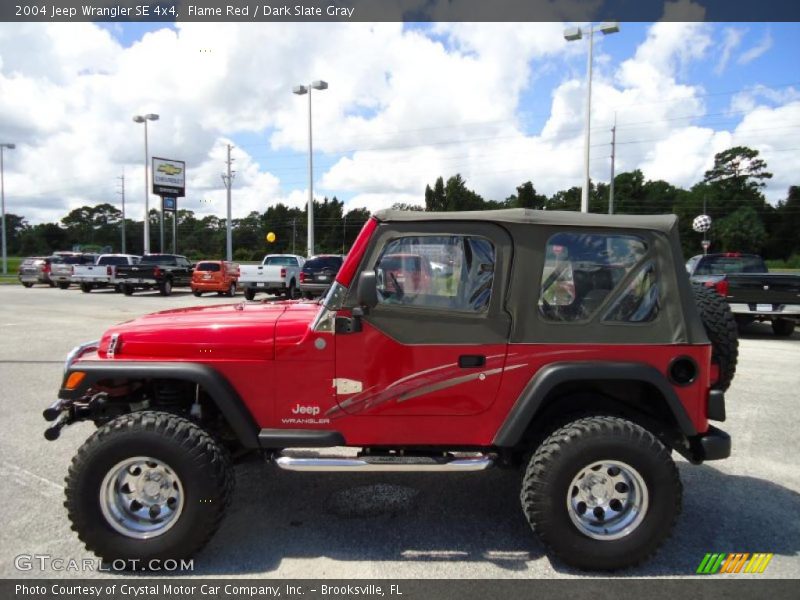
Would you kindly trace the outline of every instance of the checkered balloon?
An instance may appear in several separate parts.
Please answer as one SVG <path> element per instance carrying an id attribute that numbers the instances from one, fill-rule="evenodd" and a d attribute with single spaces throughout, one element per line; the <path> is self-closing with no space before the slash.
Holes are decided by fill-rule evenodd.
<path id="1" fill-rule="evenodd" d="M 693 230 L 699 233 L 703 233 L 709 231 L 711 227 L 712 222 L 711 218 L 707 215 L 700 215 L 694 218 L 692 225 Z"/>

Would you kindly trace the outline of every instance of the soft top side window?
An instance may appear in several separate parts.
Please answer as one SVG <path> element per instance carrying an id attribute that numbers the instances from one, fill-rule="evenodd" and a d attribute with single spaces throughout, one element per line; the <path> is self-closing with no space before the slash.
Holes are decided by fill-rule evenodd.
<path id="1" fill-rule="evenodd" d="M 546 245 L 545 263 L 540 286 L 538 305 L 540 316 L 549 321 L 582 321 L 592 317 L 610 294 L 646 254 L 647 246 L 643 239 L 634 235 L 562 232 L 551 236 Z"/>
<path id="2" fill-rule="evenodd" d="M 478 313 L 487 312 L 491 295 L 495 263 L 495 248 L 488 239 L 474 236 L 447 235 L 397 237 L 386 244 L 375 266 L 377 279 L 379 304 Z"/>

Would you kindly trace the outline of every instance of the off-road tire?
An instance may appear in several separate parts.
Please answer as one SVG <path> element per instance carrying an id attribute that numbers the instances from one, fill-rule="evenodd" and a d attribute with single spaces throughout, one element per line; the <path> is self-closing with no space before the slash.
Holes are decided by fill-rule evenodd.
<path id="1" fill-rule="evenodd" d="M 245 288 L 244 293 L 246 300 L 252 300 L 255 298 L 256 292 L 251 288 Z"/>
<path id="2" fill-rule="evenodd" d="M 564 563 L 585 570 L 615 570 L 639 564 L 653 554 L 669 536 L 681 509 L 682 487 L 677 470 L 668 449 L 651 433 L 633 422 L 618 417 L 596 416 L 579 419 L 564 426 L 547 437 L 530 459 L 522 482 L 521 503 L 526 519 L 546 547 Z M 573 479 L 583 469 L 595 462 L 606 460 L 623 462 L 637 470 L 647 488 L 649 501 L 643 520 L 629 533 L 618 539 L 608 540 L 593 539 L 579 530 L 570 517 L 568 505 L 568 492 Z"/>
<path id="3" fill-rule="evenodd" d="M 88 283 L 82 283 L 80 286 L 82 292 L 85 293 L 91 293 L 92 289 L 93 289 L 93 285 Z"/>
<path id="4" fill-rule="evenodd" d="M 218 528 L 232 498 L 234 486 L 234 471 L 227 451 L 202 429 L 186 419 L 171 413 L 144 411 L 120 416 L 97 430 L 81 447 L 72 462 L 66 480 L 65 505 L 73 529 L 88 549 L 105 560 L 144 561 L 137 565 L 129 563 L 130 568 L 147 568 L 147 561 L 154 559 L 178 559 L 191 557 L 206 544 Z M 121 461 L 135 456 L 149 456 L 169 464 L 181 481 L 186 498 L 182 511 L 174 525 L 159 535 L 145 539 L 129 537 L 113 529 L 103 515 L 100 505 L 100 489 L 105 475 Z"/>
<path id="5" fill-rule="evenodd" d="M 793 320 L 789 319 L 780 318 L 772 321 L 771 325 L 774 335 L 781 337 L 786 337 L 791 336 L 795 328 L 795 324 Z"/>
<path id="6" fill-rule="evenodd" d="M 159 284 L 159 293 L 163 296 L 170 296 L 172 292 L 172 283 L 171 279 L 167 278 L 163 282 Z"/>
<path id="7" fill-rule="evenodd" d="M 22 284 L 25 288 L 29 288 L 33 287 L 33 283 L 29 282 L 21 282 Z"/>
<path id="8" fill-rule="evenodd" d="M 707 335 L 712 345 L 712 361 L 719 366 L 719 379 L 711 388 L 722 390 L 727 390 L 735 374 L 738 357 L 738 330 L 735 318 L 727 302 L 714 289 L 698 284 L 692 284 L 699 313 Z"/>
<path id="9" fill-rule="evenodd" d="M 70 283 L 68 282 L 59 282 L 57 285 L 59 289 L 64 290 L 68 289 L 70 285 Z"/>
<path id="10" fill-rule="evenodd" d="M 133 295 L 135 288 L 131 285 L 125 284 L 123 285 L 122 286 L 122 290 L 124 294 L 124 295 L 129 296 Z"/>

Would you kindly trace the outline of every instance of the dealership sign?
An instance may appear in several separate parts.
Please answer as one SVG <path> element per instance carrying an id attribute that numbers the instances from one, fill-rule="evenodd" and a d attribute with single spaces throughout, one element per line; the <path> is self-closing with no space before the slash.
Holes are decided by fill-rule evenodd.
<path id="1" fill-rule="evenodd" d="M 153 185 L 152 190 L 154 194 L 165 196 L 178 197 L 183 197 L 185 194 L 185 162 L 176 160 L 153 157 L 152 161 Z"/>

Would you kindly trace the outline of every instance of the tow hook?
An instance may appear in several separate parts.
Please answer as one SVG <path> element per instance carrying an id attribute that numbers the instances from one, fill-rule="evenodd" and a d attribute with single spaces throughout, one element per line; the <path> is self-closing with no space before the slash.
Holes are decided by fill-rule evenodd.
<path id="1" fill-rule="evenodd" d="M 97 393 L 85 402 L 61 399 L 57 400 L 42 412 L 44 419 L 54 423 L 44 431 L 44 437 L 49 441 L 53 441 L 59 438 L 62 428 L 65 426 L 89 416 L 99 410 L 105 403 L 108 397 L 106 393 Z"/>

